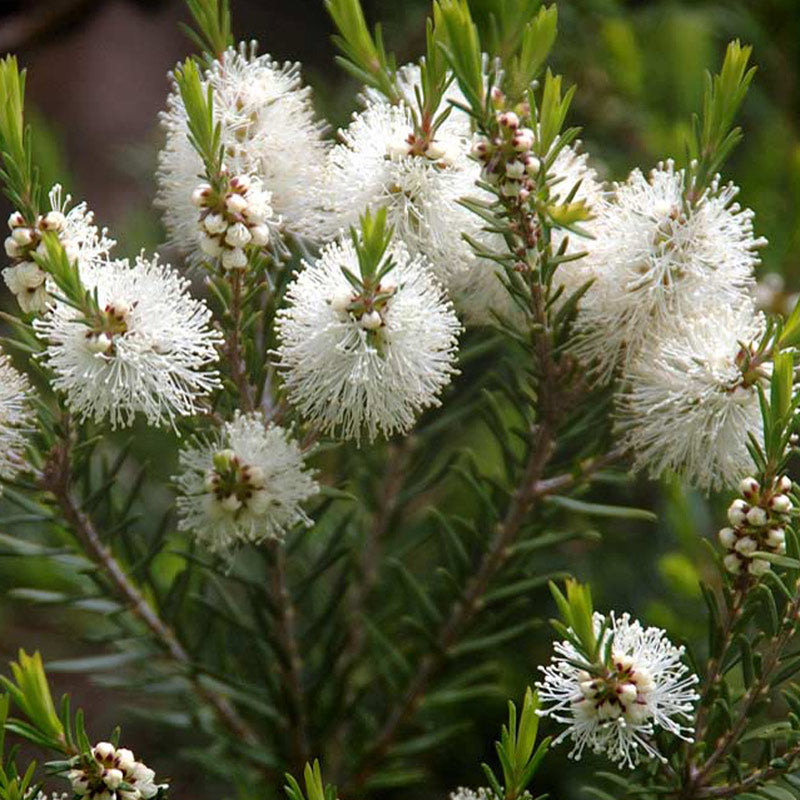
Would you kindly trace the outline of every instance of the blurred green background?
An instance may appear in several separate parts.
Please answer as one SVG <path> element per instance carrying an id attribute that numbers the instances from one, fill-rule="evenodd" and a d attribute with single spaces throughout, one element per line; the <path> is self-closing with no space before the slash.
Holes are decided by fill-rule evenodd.
<path id="1" fill-rule="evenodd" d="M 567 0 L 559 3 L 560 31 L 553 65 L 579 86 L 570 121 L 584 127 L 583 143 L 606 178 L 623 178 L 635 165 L 647 169 L 664 157 L 681 157 L 690 115 L 701 103 L 704 70 L 718 66 L 727 41 L 735 36 L 753 45 L 758 72 L 741 117 L 746 137 L 727 167 L 727 176 L 742 187 L 741 202 L 756 211 L 756 231 L 769 239 L 760 274 L 784 291 L 763 298 L 778 309 L 800 285 L 800 0 L 675 1 Z M 166 73 L 191 47 L 177 26 L 186 16 L 179 0 L 6 2 L 0 8 L 0 52 L 15 51 L 29 71 L 29 94 L 36 131 L 37 156 L 48 180 L 61 180 L 77 199 L 85 199 L 118 241 L 121 255 L 157 247 L 164 237 L 151 203 L 160 136 L 156 121 L 168 88 Z M 725 497 L 711 501 L 675 486 L 640 480 L 629 486 L 599 486 L 592 497 L 656 510 L 659 523 L 592 523 L 604 536 L 597 545 L 575 544 L 571 570 L 592 582 L 598 607 L 629 608 L 651 623 L 666 626 L 675 638 L 697 641 L 704 630 L 697 580 L 710 564 L 701 540 L 711 538 L 723 517 Z M 355 86 L 334 64 L 330 25 L 319 0 L 231 0 L 235 30 L 241 38 L 256 38 L 276 58 L 302 61 L 320 111 L 335 128 L 345 123 L 356 105 Z M 0 607 L 0 665 L 20 646 L 41 649 L 49 660 L 96 652 L 97 619 L 5 601 Z M 480 782 L 479 758 L 491 758 L 490 746 L 504 715 L 503 703 L 476 706 L 474 729 L 443 752 L 431 755 L 437 780 L 419 791 L 426 797 L 441 796 L 456 785 Z M 138 714 L 122 713 L 127 743 L 144 752 L 161 775 L 172 775 L 177 796 L 213 797 L 221 788 L 199 780 L 196 772 L 173 759 L 174 740 L 149 722 L 152 715 L 138 707 Z M 369 20 L 384 22 L 386 40 L 401 63 L 417 58 L 423 47 L 427 0 L 363 0 Z M 137 709 L 137 696 L 89 684 L 76 674 L 61 674 L 54 679 L 58 691 L 69 690 L 89 711 L 93 731 L 106 736 L 122 705 Z M 61 577 L 49 574 L 40 562 L 1 558 L 0 582 L 4 589 L 18 585 L 52 588 L 70 577 L 67 564 Z M 507 691 L 517 697 L 547 653 L 545 635 L 536 649 L 512 648 L 507 657 Z M 544 788 L 573 797 L 586 772 L 564 769 L 565 749 L 549 761 Z M 151 435 L 142 443 L 158 466 L 149 476 L 154 514 L 167 500 L 157 488 L 173 467 L 159 458 L 159 438 Z M 472 0 L 476 18 L 485 19 L 493 0 Z"/>

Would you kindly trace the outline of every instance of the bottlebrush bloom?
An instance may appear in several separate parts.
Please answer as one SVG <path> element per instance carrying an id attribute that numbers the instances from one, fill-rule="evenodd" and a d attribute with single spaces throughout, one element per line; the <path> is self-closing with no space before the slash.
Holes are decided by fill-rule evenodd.
<path id="1" fill-rule="evenodd" d="M 460 787 L 450 794 L 450 800 L 494 800 L 495 796 L 493 792 L 489 788 L 481 787 L 475 790 L 467 787 Z"/>
<path id="2" fill-rule="evenodd" d="M 232 174 L 259 178 L 265 191 L 270 192 L 272 207 L 290 232 L 314 236 L 317 232 L 309 228 L 310 211 L 315 205 L 327 147 L 322 138 L 324 127 L 316 118 L 311 102 L 310 90 L 302 85 L 299 64 L 278 64 L 268 55 L 257 56 L 256 43 L 228 49 L 204 74 L 205 84 L 212 87 L 215 120 L 220 123 L 225 163 Z M 176 86 L 167 99 L 167 109 L 162 115 L 162 125 L 166 131 L 166 144 L 159 157 L 157 206 L 163 210 L 165 223 L 172 242 L 183 251 L 192 254 L 197 246 L 197 211 L 191 200 L 204 169 L 202 162 L 189 140 L 187 116 L 180 93 Z"/>
<path id="3" fill-rule="evenodd" d="M 578 665 L 585 660 L 569 641 L 554 644 L 555 654 L 547 667 L 540 667 L 545 678 L 537 684 L 542 707 L 541 714 L 567 726 L 554 743 L 570 738 L 574 747 L 568 756 L 578 760 L 586 748 L 595 753 L 604 753 L 611 761 L 623 766 L 634 767 L 643 752 L 651 756 L 661 758 L 650 739 L 659 728 L 688 741 L 691 729 L 681 721 L 690 721 L 697 694 L 693 688 L 699 680 L 681 661 L 685 648 L 675 647 L 658 627 L 644 628 L 627 614 L 617 617 L 612 613 L 607 619 L 596 613 L 594 617 L 595 632 L 598 636 L 606 623 L 598 651 L 604 653 L 610 641 L 610 659 L 608 664 L 594 666 L 591 672 Z"/>
<path id="4" fill-rule="evenodd" d="M 762 421 L 756 384 L 768 378 L 769 362 L 756 367 L 752 361 L 757 340 L 764 331 L 765 319 L 748 303 L 740 310 L 725 308 L 678 320 L 672 329 L 663 330 L 648 340 L 626 370 L 617 405 L 617 429 L 623 443 L 633 450 L 636 467 L 657 476 L 667 470 L 677 471 L 691 484 L 705 490 L 730 489 L 752 469 L 752 462 L 746 446 L 749 432 L 762 439 Z"/>
<path id="5" fill-rule="evenodd" d="M 148 800 L 158 793 L 159 788 L 154 779 L 156 774 L 141 762 L 137 762 L 132 752 L 123 748 L 116 749 L 112 743 L 100 742 L 92 749 L 91 753 L 80 758 L 75 768 L 70 770 L 69 777 L 75 796 L 92 800 Z"/>
<path id="6" fill-rule="evenodd" d="M 328 245 L 315 264 L 306 264 L 286 291 L 287 308 L 279 310 L 276 327 L 280 344 L 277 355 L 291 401 L 306 418 L 326 431 L 359 441 L 364 433 L 371 442 L 380 433 L 387 436 L 408 430 L 422 409 L 439 404 L 438 395 L 454 373 L 459 324 L 452 307 L 421 257 L 411 257 L 402 243 L 392 243 L 387 254 L 395 264 L 376 289 L 374 299 L 361 297 L 342 272 L 343 267 L 358 276 L 359 266 L 356 250 L 350 241 Z"/>
<path id="7" fill-rule="evenodd" d="M 188 293 L 189 283 L 167 265 L 139 256 L 132 266 L 127 260 L 110 262 L 81 272 L 84 288 L 97 292 L 98 317 L 85 322 L 80 311 L 65 302 L 56 302 L 51 313 L 34 322 L 37 332 L 48 342 L 44 357 L 55 374 L 53 386 L 65 393 L 68 407 L 82 418 L 91 418 L 98 422 L 108 419 L 113 427 L 129 426 L 138 412 L 143 413 L 150 424 L 173 423 L 176 417 L 194 413 L 198 399 L 219 385 L 217 374 L 211 367 L 217 360 L 216 346 L 221 337 L 209 327 L 211 313 L 205 304 Z"/>
<path id="8" fill-rule="evenodd" d="M 592 227 L 596 238 L 591 247 L 594 283 L 582 303 L 577 327 L 582 338 L 576 351 L 595 365 L 600 377 L 607 380 L 620 359 L 628 361 L 635 356 L 647 335 L 664 324 L 704 310 L 711 302 L 716 306 L 739 306 L 753 286 L 753 270 L 758 261 L 756 250 L 766 242 L 753 236 L 753 214 L 733 201 L 739 190 L 731 184 L 721 186 L 718 177 L 693 207 L 684 200 L 687 178 L 684 170 L 676 171 L 671 160 L 653 170 L 648 179 L 636 169 L 624 184 L 616 184 L 614 201 L 604 205 Z"/>
<path id="9" fill-rule="evenodd" d="M 25 458 L 26 436 L 33 424 L 33 415 L 29 403 L 31 390 L 28 379 L 13 367 L 5 354 L 0 353 L 0 479 L 10 480 L 25 469 L 27 463 Z"/>
<path id="10" fill-rule="evenodd" d="M 45 246 L 41 235 L 50 230 L 56 233 L 70 260 L 78 262 L 79 266 L 87 266 L 107 257 L 115 242 L 107 237 L 107 231 L 98 229 L 93 223 L 94 216 L 84 202 L 70 208 L 71 195 L 63 195 L 62 187 L 56 184 L 48 195 L 50 210 L 39 217 L 34 226 L 29 226 L 19 212 L 12 213 L 8 221 L 10 234 L 5 241 L 5 250 L 13 265 L 5 268 L 2 273 L 7 286 L 14 295 L 24 313 L 40 313 L 45 311 L 48 301 L 47 277 L 34 260 L 34 253 L 43 254 Z"/>
<path id="11" fill-rule="evenodd" d="M 301 450 L 282 428 L 272 424 L 266 425 L 261 414 L 237 415 L 232 422 L 226 423 L 219 437 L 211 442 L 199 442 L 185 447 L 180 454 L 181 473 L 175 479 L 180 491 L 177 501 L 181 530 L 189 531 L 211 550 L 228 550 L 242 541 L 256 543 L 268 538 L 282 539 L 288 529 L 300 523 L 311 524 L 300 505 L 320 490 L 311 473 L 305 469 Z"/>
<path id="12" fill-rule="evenodd" d="M 462 237 L 462 233 L 477 235 L 483 224 L 480 218 L 458 203 L 463 198 L 480 192 L 474 185 L 480 174 L 480 166 L 470 158 L 468 140 L 441 127 L 427 147 L 413 144 L 413 117 L 407 106 L 375 102 L 354 117 L 349 127 L 340 132 L 341 143 L 332 149 L 328 162 L 324 202 L 327 220 L 327 233 L 330 237 L 354 224 L 365 209 L 386 209 L 388 222 L 394 229 L 396 238 L 403 242 L 411 254 L 425 256 L 439 279 L 447 286 L 456 274 L 469 268 L 474 259 L 471 249 Z"/>

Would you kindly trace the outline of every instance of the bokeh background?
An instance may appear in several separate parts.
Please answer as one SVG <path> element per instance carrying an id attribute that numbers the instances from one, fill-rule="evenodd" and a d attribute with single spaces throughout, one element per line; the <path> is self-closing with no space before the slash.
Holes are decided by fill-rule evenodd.
<path id="1" fill-rule="evenodd" d="M 562 0 L 554 66 L 579 86 L 570 122 L 584 127 L 583 143 L 607 178 L 622 178 L 636 165 L 646 169 L 669 155 L 680 158 L 691 113 L 700 107 L 705 70 L 719 65 L 726 41 L 736 36 L 752 45 L 759 70 L 741 116 L 746 137 L 727 167 L 726 174 L 742 188 L 742 202 L 756 210 L 756 230 L 769 239 L 760 274 L 764 304 L 785 309 L 800 285 L 800 0 L 638 0 Z M 181 0 L 0 0 L 0 53 L 15 52 L 28 70 L 28 95 L 45 185 L 59 179 L 77 199 L 85 199 L 118 241 L 122 256 L 159 247 L 164 235 L 152 206 L 160 134 L 156 120 L 168 89 L 167 71 L 192 48 L 178 24 L 187 18 Z M 658 511 L 658 524 L 598 524 L 604 542 L 594 547 L 575 545 L 574 572 L 592 582 L 599 607 L 627 607 L 681 639 L 698 640 L 704 623 L 697 582 L 708 563 L 701 541 L 714 535 L 726 498 L 706 499 L 673 485 L 640 481 L 625 489 L 624 502 Z M 335 65 L 330 26 L 320 0 L 231 0 L 235 31 L 240 38 L 254 38 L 276 58 L 302 61 L 306 80 L 314 87 L 318 109 L 336 131 L 356 106 L 354 83 Z M 199 742 L 177 742 L 156 723 L 159 709 L 141 704 L 136 693 L 85 681 L 78 672 L 60 672 L 54 678 L 57 691 L 69 691 L 86 710 L 99 739 L 118 721 L 124 722 L 126 743 L 145 754 L 160 775 L 172 776 L 176 797 L 208 798 L 233 794 L 229 788 L 202 778 L 190 756 Z M 5 599 L 0 606 L 0 669 L 21 646 L 41 649 L 49 662 L 99 652 L 97 618 Z M 479 758 L 491 758 L 490 746 L 504 714 L 503 703 L 475 707 L 475 726 L 454 745 L 430 756 L 435 779 L 416 793 L 426 797 L 441 796 L 456 784 L 480 782 Z M 401 63 L 416 58 L 423 48 L 427 0 L 363 0 L 370 21 L 383 21 L 386 39 Z M 52 588 L 69 577 L 27 560 L 0 557 L 0 594 L 15 586 Z M 507 654 L 507 692 L 517 697 L 547 651 L 517 648 Z M 564 758 L 554 758 L 541 788 L 558 793 L 578 779 L 555 768 Z M 493 0 L 472 0 L 475 17 L 484 20 Z M 595 497 L 620 500 L 617 487 L 601 487 Z M 180 746 L 191 758 L 180 761 L 173 757 Z M 166 499 L 154 492 L 154 510 Z M 10 307 L 4 286 L 0 305 Z"/>

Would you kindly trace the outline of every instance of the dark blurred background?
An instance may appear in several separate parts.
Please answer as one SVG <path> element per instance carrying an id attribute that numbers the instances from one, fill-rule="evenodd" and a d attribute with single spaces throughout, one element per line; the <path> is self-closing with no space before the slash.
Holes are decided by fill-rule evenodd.
<path id="1" fill-rule="evenodd" d="M 579 87 L 570 122 L 586 127 L 583 140 L 605 176 L 622 179 L 633 166 L 648 168 L 661 158 L 680 155 L 691 112 L 700 107 L 704 70 L 718 66 L 728 39 L 738 37 L 752 45 L 759 70 L 741 117 L 746 137 L 726 171 L 742 188 L 742 203 L 756 209 L 756 231 L 770 240 L 759 277 L 770 275 L 762 299 L 779 309 L 800 285 L 800 0 L 631 0 L 564 0 L 559 3 L 561 34 L 554 53 L 554 65 Z M 158 247 L 164 236 L 152 207 L 156 156 L 161 139 L 156 119 L 168 89 L 167 71 L 192 48 L 178 24 L 187 17 L 179 0 L 0 0 L 0 53 L 15 52 L 28 70 L 30 115 L 45 186 L 57 180 L 96 211 L 99 223 L 109 226 L 123 256 Z M 712 536 L 725 499 L 711 503 L 674 485 L 639 482 L 630 503 L 659 511 L 659 525 L 634 528 L 617 524 L 604 527 L 605 542 L 592 552 L 575 551 L 575 572 L 593 582 L 599 607 L 624 606 L 688 639 L 701 634 L 702 620 L 697 584 L 701 548 L 698 535 Z M 334 65 L 329 23 L 320 0 L 230 0 L 238 38 L 254 38 L 276 58 L 302 61 L 320 113 L 338 128 L 356 106 L 354 84 Z M 196 772 L 171 758 L 174 744 L 130 694 L 87 683 L 74 672 L 55 677 L 57 691 L 70 691 L 88 709 L 92 732 L 104 737 L 121 716 L 129 745 L 145 753 L 159 773 L 173 776 L 177 796 L 216 797 L 222 787 L 199 781 Z M 0 605 L 0 670 L 20 646 L 42 649 L 48 661 L 99 651 L 85 640 L 96 623 L 92 619 L 9 601 Z M 483 716 L 461 748 L 434 756 L 437 782 L 423 792 L 425 797 L 443 793 L 447 786 L 481 780 L 476 759 L 486 756 L 504 709 L 476 709 Z M 363 0 L 370 21 L 383 21 L 387 42 L 402 63 L 417 57 L 422 49 L 427 0 Z M 16 585 L 52 587 L 54 579 L 32 560 L 0 558 L 0 590 Z M 541 653 L 509 654 L 509 692 L 515 692 L 531 675 Z M 483 20 L 493 0 L 473 0 L 476 17 Z M 119 712 L 122 705 L 140 713 Z"/>

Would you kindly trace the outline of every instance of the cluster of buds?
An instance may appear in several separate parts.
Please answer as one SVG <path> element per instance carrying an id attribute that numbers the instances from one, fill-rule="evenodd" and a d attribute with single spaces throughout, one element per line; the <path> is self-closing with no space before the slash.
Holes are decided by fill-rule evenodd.
<path id="1" fill-rule="evenodd" d="M 346 289 L 329 300 L 330 307 L 339 314 L 347 315 L 354 320 L 366 331 L 377 331 L 385 325 L 385 316 L 388 310 L 390 300 L 397 290 L 396 285 L 384 280 L 371 289 L 365 286 L 361 292 L 354 289 Z"/>
<path id="2" fill-rule="evenodd" d="M 248 257 L 246 251 L 247 247 L 264 248 L 270 243 L 270 231 L 268 222 L 273 215 L 270 192 L 262 188 L 260 180 L 246 175 L 240 175 L 225 180 L 224 189 L 218 190 L 207 183 L 200 184 L 192 194 L 192 203 L 201 210 L 198 223 L 200 248 L 205 255 L 211 258 L 219 258 L 225 270 L 241 270 L 248 266 Z"/>
<path id="3" fill-rule="evenodd" d="M 45 232 L 51 231 L 57 233 L 61 239 L 65 224 L 65 216 L 59 211 L 54 210 L 38 217 L 34 225 L 29 225 L 22 214 L 16 211 L 11 214 L 8 221 L 10 232 L 4 243 L 7 256 L 12 260 L 12 266 L 3 270 L 3 276 L 10 291 L 14 294 L 23 313 L 39 313 L 44 311 L 47 305 L 46 274 L 37 264 L 34 259 L 34 254 L 45 255 L 45 246 L 42 237 Z M 68 254 L 73 259 L 75 254 L 70 252 L 69 243 L 61 240 Z"/>
<path id="4" fill-rule="evenodd" d="M 266 479 L 262 469 L 244 463 L 233 450 L 226 449 L 213 454 L 213 468 L 206 473 L 205 482 L 209 510 L 213 516 L 220 514 L 228 514 L 234 517 L 245 511 L 257 516 L 264 516 L 271 501 L 269 494 L 266 490 Z"/>
<path id="5" fill-rule="evenodd" d="M 75 796 L 92 800 L 148 800 L 158 794 L 159 788 L 154 781 L 155 773 L 143 764 L 136 761 L 132 751 L 122 748 L 118 749 L 112 744 L 107 742 L 99 742 L 88 755 L 77 757 L 75 767 L 69 771 L 69 777 Z"/>
<path id="6" fill-rule="evenodd" d="M 87 331 L 86 336 L 86 343 L 89 350 L 94 353 L 106 355 L 113 354 L 116 337 L 124 335 L 129 330 L 130 316 L 133 307 L 123 301 L 115 301 L 107 304 L 99 313 Z"/>
<path id="7" fill-rule="evenodd" d="M 532 129 L 521 126 L 519 116 L 513 111 L 504 111 L 497 114 L 497 134 L 492 138 L 483 136 L 476 139 L 472 149 L 472 155 L 483 164 L 483 178 L 489 183 L 496 186 L 502 195 L 511 198 L 518 198 L 520 202 L 525 203 L 535 188 L 541 165 L 539 159 L 532 152 L 535 142 L 535 136 Z"/>
<path id="8" fill-rule="evenodd" d="M 422 135 L 412 132 L 405 137 L 401 137 L 387 145 L 386 157 L 391 160 L 412 156 L 423 158 L 441 167 L 451 167 L 456 160 L 457 154 L 451 146 L 446 142 L 438 140 L 431 135 Z"/>
<path id="9" fill-rule="evenodd" d="M 602 675 L 593 675 L 583 670 L 579 675 L 582 699 L 577 702 L 578 708 L 588 715 L 595 716 L 601 720 L 619 720 L 636 725 L 646 722 L 650 715 L 647 695 L 654 689 L 654 682 L 649 670 L 636 663 L 629 654 L 613 652 L 610 665 L 604 668 Z"/>
<path id="10" fill-rule="evenodd" d="M 776 479 L 770 487 L 763 488 L 754 477 L 745 478 L 740 485 L 742 497 L 733 501 L 728 510 L 728 519 L 730 526 L 719 530 L 719 540 L 728 553 L 724 559 L 725 568 L 732 574 L 747 573 L 754 576 L 762 575 L 771 569 L 770 561 L 758 556 L 758 552 L 780 555 L 786 553 L 786 527 L 793 509 L 793 503 L 789 496 L 792 486 L 791 480 L 786 475 Z"/>

